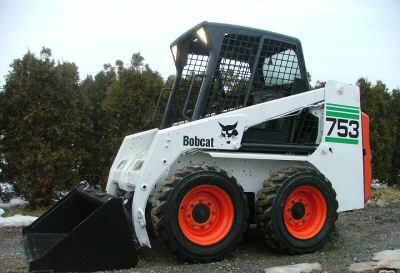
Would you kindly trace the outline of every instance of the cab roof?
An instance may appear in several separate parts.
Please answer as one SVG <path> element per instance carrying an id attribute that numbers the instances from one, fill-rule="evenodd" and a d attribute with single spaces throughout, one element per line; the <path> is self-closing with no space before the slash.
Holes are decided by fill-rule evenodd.
<path id="1" fill-rule="evenodd" d="M 277 40 L 294 44 L 301 45 L 300 40 L 297 38 L 269 31 L 254 28 L 235 25 L 203 21 L 190 29 L 181 35 L 175 40 L 171 43 L 171 47 L 176 44 L 182 44 L 191 40 L 196 36 L 196 31 L 203 27 L 208 35 L 216 37 L 229 33 L 233 33 L 241 35 L 257 36 L 262 37 L 266 37 L 270 39 Z"/>

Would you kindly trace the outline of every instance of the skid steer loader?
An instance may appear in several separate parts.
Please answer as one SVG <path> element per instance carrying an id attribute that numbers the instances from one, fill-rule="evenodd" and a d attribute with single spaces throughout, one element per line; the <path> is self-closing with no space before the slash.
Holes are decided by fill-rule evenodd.
<path id="1" fill-rule="evenodd" d="M 159 101 L 155 117 L 161 119 L 158 128 L 125 137 L 110 171 L 105 193 L 83 186 L 76 188 L 22 232 L 29 260 L 29 271 L 86 271 L 135 267 L 139 247 L 152 247 L 148 234 L 150 230 L 160 237 L 170 250 L 183 259 L 194 262 L 210 261 L 222 258 L 240 241 L 250 222 L 256 224 L 270 248 L 291 253 L 310 253 L 321 248 L 334 228 L 339 212 L 363 208 L 370 195 L 371 171 L 371 152 L 369 146 L 369 117 L 360 111 L 359 87 L 330 81 L 324 88 L 314 90 L 310 88 L 300 41 L 295 38 L 262 30 L 216 23 L 202 22 L 186 32 L 170 45 L 176 68 L 176 76 L 171 90 L 161 92 Z M 168 98 L 164 106 L 162 98 Z"/>

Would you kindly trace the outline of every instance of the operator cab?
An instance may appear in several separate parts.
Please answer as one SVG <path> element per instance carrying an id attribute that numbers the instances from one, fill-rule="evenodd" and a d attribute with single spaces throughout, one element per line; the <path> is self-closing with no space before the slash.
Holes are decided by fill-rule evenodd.
<path id="1" fill-rule="evenodd" d="M 202 22 L 182 35 L 171 44 L 171 48 L 176 68 L 176 77 L 169 95 L 160 127 L 161 129 L 185 122 L 189 122 L 218 114 L 304 92 L 310 89 L 300 41 L 296 38 L 262 30 L 238 26 L 206 22 Z M 248 129 L 244 134 L 241 145 L 243 149 L 255 151 L 289 151 L 292 146 L 297 152 L 300 144 L 305 153 L 314 150 L 317 135 L 318 119 L 305 109 L 288 117 L 279 118 L 259 124 Z"/>

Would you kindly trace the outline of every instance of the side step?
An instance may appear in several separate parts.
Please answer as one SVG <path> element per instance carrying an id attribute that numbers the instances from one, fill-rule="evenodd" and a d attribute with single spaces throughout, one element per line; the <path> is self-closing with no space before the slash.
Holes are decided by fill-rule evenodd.
<path id="1" fill-rule="evenodd" d="M 89 271 L 133 268 L 138 262 L 137 253 L 137 241 L 134 234 L 130 215 L 128 211 L 123 205 L 123 199 L 112 196 L 100 191 L 94 190 L 88 187 L 82 186 L 73 190 L 29 226 L 25 227 L 22 231 L 22 235 L 29 265 L 29 272 L 54 271 L 58 272 L 73 271 Z"/>

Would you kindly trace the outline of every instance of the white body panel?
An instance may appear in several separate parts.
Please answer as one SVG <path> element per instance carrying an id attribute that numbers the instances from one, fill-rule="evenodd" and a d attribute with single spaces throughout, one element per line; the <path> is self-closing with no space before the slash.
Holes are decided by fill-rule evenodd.
<path id="1" fill-rule="evenodd" d="M 324 136 L 318 148 L 313 154 L 309 156 L 308 161 L 312 164 L 331 181 L 336 192 L 339 205 L 339 211 L 345 211 L 364 207 L 364 193 L 363 170 L 363 162 L 361 117 L 361 113 L 359 110 L 359 137 L 357 138 L 358 144 L 350 144 L 325 141 L 331 126 L 331 122 L 324 122 Z M 346 105 L 351 107 L 360 108 L 360 100 L 358 87 L 330 82 L 326 84 L 325 99 L 325 111 L 328 104 Z M 337 130 L 333 129 L 331 136 L 337 138 Z M 353 127 L 349 127 L 349 132 Z"/>
<path id="2" fill-rule="evenodd" d="M 338 132 L 328 122 L 324 122 L 326 114 L 321 110 L 321 106 L 327 103 L 346 105 L 350 107 L 359 107 L 359 92 L 357 87 L 328 82 L 325 88 L 311 91 L 263 103 L 161 130 L 156 129 L 125 137 L 111 170 L 107 186 L 107 193 L 115 195 L 117 187 L 130 192 L 135 190 L 132 207 L 133 221 L 135 231 L 141 245 L 150 245 L 146 229 L 146 224 L 144 212 L 148 198 L 155 185 L 164 179 L 168 174 L 174 170 L 191 164 L 202 163 L 218 166 L 234 176 L 243 187 L 245 191 L 257 193 L 266 179 L 274 172 L 288 166 L 297 166 L 312 165 L 327 177 L 331 182 L 338 195 L 339 210 L 346 210 L 362 208 L 364 204 L 361 137 L 361 122 L 359 122 L 359 133 L 356 144 L 348 144 L 329 142 L 333 139 L 326 138 L 329 132 L 332 136 Z M 234 151 L 239 149 L 242 137 L 245 130 L 250 127 L 265 121 L 275 119 L 292 113 L 309 106 L 313 114 L 319 117 L 321 126 L 317 139 L 320 144 L 315 152 L 307 156 L 283 154 L 238 153 Z M 236 125 L 237 134 L 224 137 L 220 125 Z M 336 140 L 342 141 L 336 134 Z M 347 131 L 355 129 L 349 127 Z"/>
<path id="3" fill-rule="evenodd" d="M 305 161 L 306 157 L 302 156 L 290 156 L 291 160 L 287 155 L 277 155 L 275 154 L 270 157 L 259 158 L 260 153 L 235 153 L 213 152 L 202 152 L 194 154 L 188 154 L 183 156 L 172 166 L 171 171 L 185 167 L 189 161 L 192 164 L 201 164 L 214 165 L 224 170 L 229 174 L 236 178 L 243 188 L 245 192 L 252 192 L 257 193 L 259 189 L 261 189 L 263 182 L 271 176 L 271 174 L 283 168 L 291 166 L 302 167 L 309 164 Z M 243 154 L 243 158 L 237 157 L 237 154 L 241 155 Z"/>

